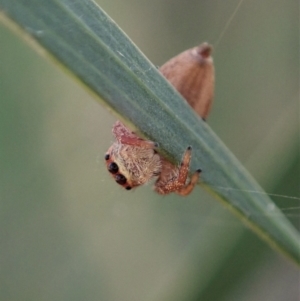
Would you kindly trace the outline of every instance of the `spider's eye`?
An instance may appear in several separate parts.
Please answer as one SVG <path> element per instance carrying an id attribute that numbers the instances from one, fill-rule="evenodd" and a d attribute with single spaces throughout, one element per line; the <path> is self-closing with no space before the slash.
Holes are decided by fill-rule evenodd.
<path id="1" fill-rule="evenodd" d="M 128 186 L 127 185 L 125 189 L 127 190 L 131 190 L 132 187 Z"/>
<path id="2" fill-rule="evenodd" d="M 127 180 L 122 174 L 117 174 L 119 175 L 116 175 L 115 179 L 118 184 L 123 185 L 125 184 Z"/>
<path id="3" fill-rule="evenodd" d="M 111 172 L 113 174 L 117 173 L 119 169 L 117 164 L 114 162 L 113 162 L 109 164 L 108 168 L 109 172 Z"/>
<path id="4" fill-rule="evenodd" d="M 111 155 L 107 154 L 105 156 L 105 160 L 109 160 L 110 156 Z"/>

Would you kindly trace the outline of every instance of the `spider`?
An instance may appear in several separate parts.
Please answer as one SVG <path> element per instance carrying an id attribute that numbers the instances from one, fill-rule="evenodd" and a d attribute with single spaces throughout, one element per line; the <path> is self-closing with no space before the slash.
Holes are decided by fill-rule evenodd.
<path id="1" fill-rule="evenodd" d="M 191 156 L 191 146 L 187 147 L 182 159 L 180 166 L 176 166 L 156 152 L 158 146 L 155 142 L 143 139 L 138 136 L 118 120 L 114 125 L 112 130 L 116 140 L 108 150 L 105 155 L 106 165 L 108 170 L 117 183 L 128 190 L 144 184 L 154 178 L 157 178 L 153 189 L 158 193 L 164 195 L 174 192 L 180 195 L 185 196 L 191 192 L 198 181 L 201 170 L 199 169 L 193 174 L 190 180 L 187 180 Z"/>

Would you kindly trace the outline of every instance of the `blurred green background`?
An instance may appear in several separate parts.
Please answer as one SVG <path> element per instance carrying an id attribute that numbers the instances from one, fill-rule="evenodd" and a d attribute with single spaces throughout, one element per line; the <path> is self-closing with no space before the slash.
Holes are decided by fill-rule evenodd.
<path id="1" fill-rule="evenodd" d="M 262 300 L 269 301 L 300 300 L 299 284 L 300 276 L 296 266 L 271 249 L 207 193 L 198 188 L 187 198 L 172 195 L 163 197 L 154 193 L 149 185 L 130 192 L 124 191 L 113 182 L 105 169 L 103 155 L 113 140 L 111 128 L 116 119 L 68 75 L 32 50 L 24 41 L 0 24 L 0 212 L 1 216 L 0 255 L 0 300 L 27 300 L 180 301 L 212 300 L 239 301 Z M 245 0 L 214 51 L 216 74 L 216 98 L 208 123 L 253 175 L 267 192 L 291 196 L 295 198 L 274 197 L 273 199 L 286 213 L 295 226 L 299 228 L 299 177 L 299 28 L 298 1 Z M 155 65 L 159 66 L 179 52 L 205 41 L 215 44 L 239 1 L 153 0 L 98 0 L 99 5 L 111 16 Z"/>

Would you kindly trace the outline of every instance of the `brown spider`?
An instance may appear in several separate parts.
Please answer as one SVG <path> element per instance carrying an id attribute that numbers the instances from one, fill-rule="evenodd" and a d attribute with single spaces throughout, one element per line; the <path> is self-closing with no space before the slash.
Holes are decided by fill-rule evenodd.
<path id="1" fill-rule="evenodd" d="M 128 129 L 118 120 L 112 130 L 116 140 L 108 150 L 105 156 L 106 164 L 108 170 L 118 184 L 129 190 L 133 188 L 146 183 L 153 178 L 157 178 L 154 188 L 157 193 L 162 194 L 166 194 L 174 192 L 180 195 L 185 196 L 191 192 L 198 181 L 201 170 L 199 169 L 195 172 L 187 183 L 188 174 L 191 157 L 191 148 L 189 145 L 184 154 L 180 166 L 175 166 L 156 152 L 157 144 L 151 141 L 142 139 Z"/>

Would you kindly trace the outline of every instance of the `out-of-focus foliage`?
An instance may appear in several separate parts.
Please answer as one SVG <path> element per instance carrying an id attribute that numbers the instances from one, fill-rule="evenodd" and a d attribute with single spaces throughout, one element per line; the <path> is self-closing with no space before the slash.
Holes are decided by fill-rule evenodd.
<path id="1" fill-rule="evenodd" d="M 186 199 L 174 196 L 170 198 L 155 196 L 149 186 L 134 191 L 134 199 L 109 180 L 102 164 L 103 154 L 112 141 L 111 128 L 114 119 L 64 74 L 42 59 L 5 29 L 0 26 L 1 47 L 0 51 L 1 151 L 1 299 L 8 300 L 54 300 L 243 300 L 295 300 L 298 295 L 298 271 L 267 247 L 204 192 L 199 196 Z M 271 1 L 245 1 L 214 53 L 217 75 L 216 99 L 209 124 L 253 173 L 268 192 L 299 197 L 298 92 L 298 21 L 296 1 L 280 1 L 275 4 Z M 193 1 L 189 3 L 182 1 L 99 1 L 100 5 L 110 14 L 155 64 L 159 65 L 175 54 L 204 40 L 215 43 L 238 1 Z M 299 199 L 273 198 L 282 207 L 299 207 Z M 299 221 L 298 211 L 286 210 L 295 224 Z"/>

